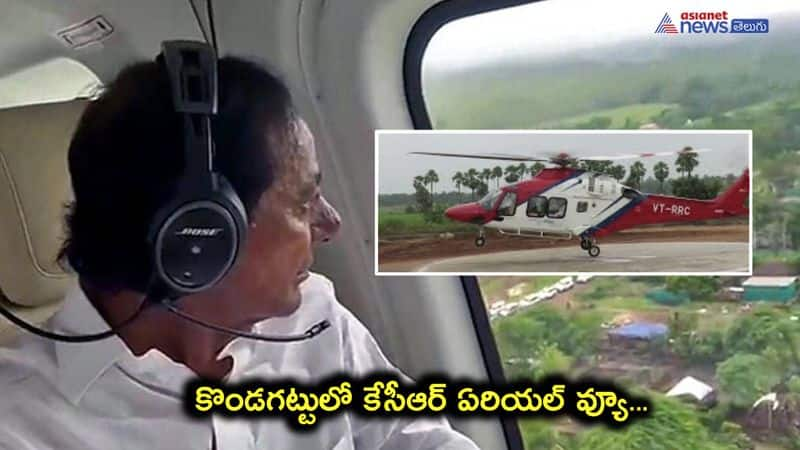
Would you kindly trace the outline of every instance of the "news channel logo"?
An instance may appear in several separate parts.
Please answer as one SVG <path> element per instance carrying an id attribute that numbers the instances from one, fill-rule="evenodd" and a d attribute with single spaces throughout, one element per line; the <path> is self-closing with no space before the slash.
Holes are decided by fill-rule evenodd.
<path id="1" fill-rule="evenodd" d="M 665 13 L 655 30 L 655 34 L 764 34 L 769 32 L 769 20 L 765 18 L 730 18 L 728 11 L 714 11 L 708 12 L 684 11 L 679 14 L 680 21 L 676 24 L 668 12 Z"/>

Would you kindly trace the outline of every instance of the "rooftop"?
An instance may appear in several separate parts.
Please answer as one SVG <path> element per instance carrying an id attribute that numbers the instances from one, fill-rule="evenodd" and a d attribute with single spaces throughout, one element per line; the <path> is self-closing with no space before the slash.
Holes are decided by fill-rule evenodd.
<path id="1" fill-rule="evenodd" d="M 752 277 L 745 281 L 742 285 L 745 286 L 760 287 L 764 286 L 783 287 L 789 286 L 797 282 L 797 277 Z"/>

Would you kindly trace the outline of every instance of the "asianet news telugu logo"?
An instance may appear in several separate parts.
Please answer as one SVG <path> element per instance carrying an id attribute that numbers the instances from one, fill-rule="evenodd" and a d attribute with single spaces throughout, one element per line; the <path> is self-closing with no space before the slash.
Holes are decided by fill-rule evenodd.
<path id="1" fill-rule="evenodd" d="M 685 11 L 680 13 L 680 21 L 678 25 L 674 23 L 668 12 L 664 14 L 656 29 L 654 34 L 707 34 L 730 33 L 741 33 L 745 34 L 756 33 L 762 34 L 769 32 L 769 20 L 764 18 L 729 18 L 729 11 L 715 11 L 709 12 Z"/>

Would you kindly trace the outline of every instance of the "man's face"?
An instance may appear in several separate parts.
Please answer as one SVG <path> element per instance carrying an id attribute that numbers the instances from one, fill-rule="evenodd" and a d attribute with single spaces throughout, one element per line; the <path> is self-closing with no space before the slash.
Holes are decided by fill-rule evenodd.
<path id="1" fill-rule="evenodd" d="M 299 306 L 300 298 L 299 286 L 309 275 L 308 271 L 313 261 L 313 245 L 331 239 L 336 233 L 340 225 L 340 215 L 322 196 L 320 184 L 321 175 L 316 156 L 313 136 L 303 119 L 298 119 L 292 126 L 290 143 L 282 142 L 274 145 L 289 145 L 297 148 L 277 152 L 281 159 L 272 185 L 261 197 L 249 218 L 248 232 L 242 254 L 233 270 L 220 285 L 226 292 L 226 296 L 237 297 L 234 315 L 244 324 L 250 324 L 272 316 L 286 315 L 292 312 Z"/>

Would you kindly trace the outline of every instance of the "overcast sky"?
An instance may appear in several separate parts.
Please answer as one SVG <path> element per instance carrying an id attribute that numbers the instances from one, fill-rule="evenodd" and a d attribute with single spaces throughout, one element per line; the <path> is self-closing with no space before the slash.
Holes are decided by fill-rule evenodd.
<path id="1" fill-rule="evenodd" d="M 669 13 L 674 23 L 678 26 L 681 11 L 727 11 L 730 18 L 765 18 L 770 20 L 770 33 L 773 34 L 789 27 L 797 27 L 797 22 L 786 17 L 800 14 L 800 1 L 796 0 L 680 0 L 549 0 L 471 16 L 448 23 L 435 34 L 428 45 L 423 62 L 424 70 L 450 69 L 478 64 L 497 58 L 541 57 L 554 56 L 569 51 L 586 50 L 606 46 L 621 42 L 635 40 L 656 45 L 696 44 L 702 42 L 712 43 L 733 39 L 769 39 L 770 34 L 754 35 L 710 34 L 686 34 L 670 36 L 659 35 L 654 32 L 665 12 Z"/>
<path id="2" fill-rule="evenodd" d="M 516 164 L 512 161 L 497 161 L 407 154 L 413 151 L 424 151 L 458 153 L 504 153 L 530 156 L 567 151 L 576 156 L 609 156 L 636 153 L 676 151 L 686 146 L 712 149 L 698 155 L 700 163 L 694 174 L 724 175 L 730 173 L 740 174 L 748 165 L 748 134 L 719 134 L 661 133 L 657 132 L 613 134 L 557 134 L 546 132 L 539 133 L 503 134 L 417 132 L 411 134 L 398 134 L 383 132 L 378 137 L 378 189 L 380 194 L 413 192 L 412 179 L 433 168 L 441 179 L 435 190 L 444 191 L 456 190 L 450 178 L 458 171 Z M 676 175 L 674 167 L 675 156 L 640 159 L 647 168 L 646 178 L 652 175 L 652 166 L 659 161 L 665 161 L 670 167 L 670 177 Z M 637 160 L 622 160 L 616 162 L 627 167 Z"/>

